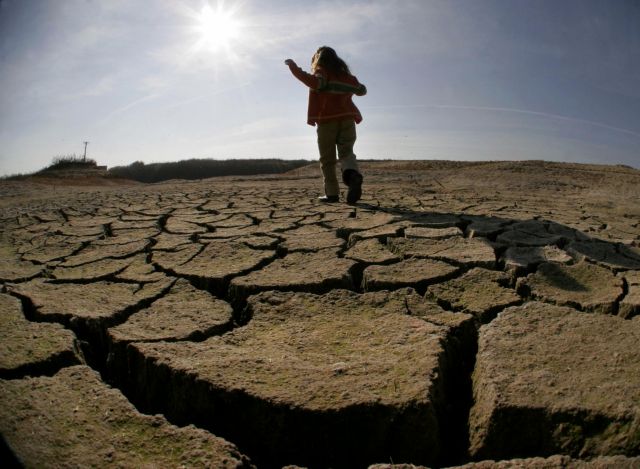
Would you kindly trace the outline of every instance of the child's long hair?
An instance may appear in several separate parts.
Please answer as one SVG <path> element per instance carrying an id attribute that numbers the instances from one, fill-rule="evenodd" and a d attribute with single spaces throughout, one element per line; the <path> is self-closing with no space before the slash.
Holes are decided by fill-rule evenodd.
<path id="1" fill-rule="evenodd" d="M 337 54 L 333 48 L 326 46 L 321 46 L 316 52 L 312 58 L 311 68 L 313 74 L 321 67 L 332 73 L 344 73 L 351 74 L 349 67 Z"/>

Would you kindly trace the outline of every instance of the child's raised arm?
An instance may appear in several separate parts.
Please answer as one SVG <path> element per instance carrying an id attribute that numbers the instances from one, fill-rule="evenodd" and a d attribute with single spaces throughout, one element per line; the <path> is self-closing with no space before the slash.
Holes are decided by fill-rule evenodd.
<path id="1" fill-rule="evenodd" d="M 285 64 L 287 65 L 294 76 L 307 86 L 315 90 L 320 90 L 326 86 L 326 79 L 323 74 L 319 73 L 315 75 L 310 74 L 304 71 L 291 59 L 286 59 Z"/>

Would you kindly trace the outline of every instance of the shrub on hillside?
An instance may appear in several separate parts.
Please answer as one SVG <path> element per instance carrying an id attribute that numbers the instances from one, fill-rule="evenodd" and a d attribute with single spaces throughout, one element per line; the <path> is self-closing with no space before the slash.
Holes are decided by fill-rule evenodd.
<path id="1" fill-rule="evenodd" d="M 40 173 L 46 171 L 70 169 L 79 169 L 91 167 L 96 167 L 96 161 L 92 159 L 86 159 L 81 156 L 74 155 L 62 155 L 54 157 L 51 164 L 45 168 L 39 171 Z"/>

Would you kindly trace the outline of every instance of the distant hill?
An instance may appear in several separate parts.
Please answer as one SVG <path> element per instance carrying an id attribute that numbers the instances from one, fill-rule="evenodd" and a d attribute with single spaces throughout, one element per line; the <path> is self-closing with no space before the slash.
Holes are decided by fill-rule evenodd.
<path id="1" fill-rule="evenodd" d="M 72 180 L 74 184 L 81 180 L 86 179 L 96 180 L 103 179 L 108 177 L 107 166 L 98 166 L 95 160 L 73 155 L 55 157 L 50 165 L 33 173 L 21 174 L 16 174 L 0 177 L 0 180 L 17 181 L 33 180 L 39 182 L 46 181 L 50 182 L 58 180 L 68 183 Z"/>
<path id="2" fill-rule="evenodd" d="M 266 174 L 280 174 L 309 164 L 310 162 L 306 160 L 256 159 L 234 159 L 224 160 L 202 159 L 190 159 L 176 162 L 146 164 L 140 161 L 135 162 L 127 166 L 119 166 L 108 169 L 109 176 L 135 180 L 140 182 L 151 183 L 174 179 L 183 179 L 192 180 L 223 176 L 257 175 Z"/>

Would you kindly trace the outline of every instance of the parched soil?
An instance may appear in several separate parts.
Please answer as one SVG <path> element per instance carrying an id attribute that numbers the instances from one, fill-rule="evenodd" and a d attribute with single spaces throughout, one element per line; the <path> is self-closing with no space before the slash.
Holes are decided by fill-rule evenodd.
<path id="1" fill-rule="evenodd" d="M 356 204 L 322 204 L 316 200 L 321 183 L 317 164 L 279 176 L 179 181 L 156 184 L 59 184 L 55 181 L 1 181 L 0 191 L 0 459 L 27 467 L 258 467 L 365 468 L 454 467 L 597 468 L 640 467 L 640 217 L 640 171 L 625 167 L 532 162 L 365 161 L 363 199 Z"/>

